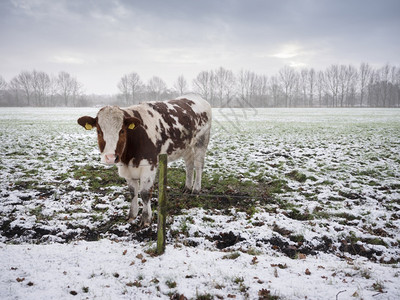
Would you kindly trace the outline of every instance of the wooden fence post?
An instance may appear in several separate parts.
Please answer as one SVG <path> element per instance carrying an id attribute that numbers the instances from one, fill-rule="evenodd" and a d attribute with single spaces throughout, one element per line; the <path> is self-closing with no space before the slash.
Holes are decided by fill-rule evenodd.
<path id="1" fill-rule="evenodd" d="M 159 154 L 159 185 L 158 208 L 158 216 L 157 239 L 157 254 L 160 255 L 164 253 L 166 244 L 165 240 L 166 236 L 166 203 L 167 173 L 167 154 Z"/>

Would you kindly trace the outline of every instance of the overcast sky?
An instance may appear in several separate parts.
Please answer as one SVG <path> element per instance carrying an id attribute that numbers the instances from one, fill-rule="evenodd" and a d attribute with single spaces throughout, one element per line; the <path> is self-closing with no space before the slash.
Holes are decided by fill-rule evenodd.
<path id="1" fill-rule="evenodd" d="M 400 65 L 400 0 L 299 0 L 295 1 L 255 0 L 145 0 L 141 1 L 125 0 L 0 0 L 0 74 L 8 81 L 25 69 L 29 71 L 34 69 L 56 75 L 60 71 L 65 71 L 76 77 L 84 86 L 86 93 L 118 93 L 117 83 L 124 74 L 136 71 L 145 82 L 154 75 L 161 77 L 171 87 L 179 75 L 184 75 L 189 83 L 200 71 L 215 69 L 221 66 L 236 72 L 243 68 L 267 75 L 274 75 L 286 64 L 297 68 L 312 67 L 318 70 L 333 64 L 352 64 L 357 67 L 363 61 L 377 67 L 385 64 Z"/>

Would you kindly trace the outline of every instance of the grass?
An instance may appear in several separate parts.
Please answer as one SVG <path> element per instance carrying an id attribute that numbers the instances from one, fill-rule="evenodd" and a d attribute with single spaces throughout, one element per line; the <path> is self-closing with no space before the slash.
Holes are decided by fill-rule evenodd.
<path id="1" fill-rule="evenodd" d="M 119 177 L 118 172 L 116 167 L 106 168 L 101 168 L 90 165 L 86 165 L 81 167 L 75 166 L 72 171 L 72 177 L 77 180 L 80 179 L 84 180 L 87 183 L 90 190 L 97 191 L 110 187 L 117 186 L 125 186 L 126 182 L 123 178 Z"/>
<path id="2" fill-rule="evenodd" d="M 286 174 L 286 176 L 293 180 L 297 181 L 301 183 L 303 183 L 307 180 L 307 176 L 299 171 L 298 170 L 294 170 Z"/>
<path id="3" fill-rule="evenodd" d="M 164 283 L 169 287 L 167 288 L 173 289 L 177 287 L 177 283 L 175 281 L 171 280 L 168 280 Z"/>
<path id="4" fill-rule="evenodd" d="M 229 254 L 223 256 L 222 259 L 225 259 L 234 260 L 240 256 L 240 252 L 233 252 Z"/>
<path id="5" fill-rule="evenodd" d="M 218 219 L 213 215 L 222 214 L 235 218 L 232 211 L 245 213 L 245 226 L 253 227 L 272 226 L 263 220 L 255 220 L 254 216 L 263 211 L 316 230 L 332 227 L 333 235 L 340 236 L 345 232 L 344 239 L 352 243 L 358 241 L 373 246 L 398 247 L 398 228 L 394 225 L 399 218 L 398 209 L 400 201 L 392 196 L 400 190 L 398 175 L 400 136 L 398 113 L 390 113 L 390 120 L 374 121 L 359 119 L 355 123 L 351 118 L 352 112 L 347 116 L 337 115 L 336 111 L 331 114 L 321 111 L 321 118 L 317 113 L 310 122 L 298 121 L 297 111 L 291 114 L 295 117 L 286 122 L 287 117 L 267 110 L 260 110 L 259 120 L 243 120 L 242 130 L 238 131 L 228 122 L 224 122 L 224 129 L 214 126 L 203 175 L 203 188 L 200 195 L 184 194 L 185 172 L 182 162 L 175 163 L 168 169 L 168 208 L 170 217 L 185 214 L 186 209 L 203 208 L 206 212 L 199 222 L 196 218 L 196 226 L 219 228 Z M 36 216 L 38 227 L 42 222 L 45 227 L 52 219 L 57 223 L 62 222 L 78 232 L 81 226 L 86 233 L 86 226 L 93 228 L 93 238 L 115 233 L 119 237 L 132 237 L 138 230 L 138 226 L 126 226 L 130 197 L 125 180 L 119 177 L 116 166 L 110 168 L 99 164 L 95 136 L 88 136 L 77 128 L 76 121 L 47 120 L 49 116 L 44 120 L 33 120 L 17 122 L 7 120 L 0 122 L 1 130 L 0 141 L 4 150 L 4 162 L 0 167 L 4 179 L 0 184 L 5 199 L 15 191 L 17 196 L 15 202 L 23 205 L 1 203 L 4 212 L 9 211 L 11 215 L 2 212 L 0 217 L 8 220 L 25 213 Z M 287 241 L 308 244 L 306 240 L 295 231 L 285 234 L 285 225 L 276 228 Z M 186 238 L 190 238 L 189 233 L 193 220 L 182 218 L 181 228 L 175 229 Z M 370 218 L 377 209 L 386 214 L 387 220 Z M 382 233 L 371 230 L 363 233 L 363 225 L 373 228 L 382 228 Z M 202 237 L 202 231 L 198 230 L 192 235 Z M 121 232 L 115 228 L 125 226 L 125 231 Z M 325 121 L 332 116 L 336 117 L 330 122 Z M 47 215 L 49 207 L 54 213 Z M 349 230 L 353 230 L 354 236 L 349 235 Z M 77 232 L 75 238 L 83 238 Z M 156 187 L 153 196 L 158 196 Z M 90 225 L 81 225 L 87 221 Z"/>

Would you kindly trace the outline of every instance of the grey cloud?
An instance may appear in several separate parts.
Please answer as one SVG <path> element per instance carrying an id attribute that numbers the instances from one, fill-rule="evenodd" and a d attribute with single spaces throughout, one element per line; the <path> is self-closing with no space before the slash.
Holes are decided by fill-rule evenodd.
<path id="1" fill-rule="evenodd" d="M 346 62 L 399 63 L 400 43 L 398 31 L 400 27 L 400 0 L 344 0 L 340 1 L 320 0 L 247 0 L 204 0 L 200 1 L 178 0 L 134 0 L 100 0 L 92 1 L 70 0 L 51 1 L 47 0 L 28 0 L 0 1 L 0 37 L 2 41 L 0 52 L 0 62 L 4 72 L 17 73 L 32 66 L 38 68 L 58 70 L 70 67 L 78 72 L 80 64 L 86 71 L 112 68 L 114 73 L 131 71 L 134 67 L 138 73 L 142 70 L 156 74 L 163 68 L 176 69 L 179 73 L 189 70 L 196 72 L 223 64 L 227 68 L 266 68 L 277 69 L 288 63 L 303 63 L 317 68 L 326 64 Z M 273 55 L 290 47 L 297 49 L 296 61 L 291 61 L 288 54 Z M 3 73 L 6 78 L 11 76 Z"/>

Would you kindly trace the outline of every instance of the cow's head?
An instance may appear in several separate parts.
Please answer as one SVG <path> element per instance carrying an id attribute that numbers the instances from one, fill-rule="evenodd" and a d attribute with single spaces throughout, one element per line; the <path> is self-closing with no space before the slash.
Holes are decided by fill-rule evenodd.
<path id="1" fill-rule="evenodd" d="M 90 130 L 95 127 L 97 127 L 98 143 L 101 154 L 101 163 L 114 164 L 119 162 L 126 146 L 127 137 L 129 133 L 141 124 L 140 119 L 133 117 L 127 117 L 119 107 L 115 106 L 106 106 L 99 111 L 96 118 L 93 118 L 88 116 L 84 116 L 78 119 L 78 123 L 86 129 Z"/>

